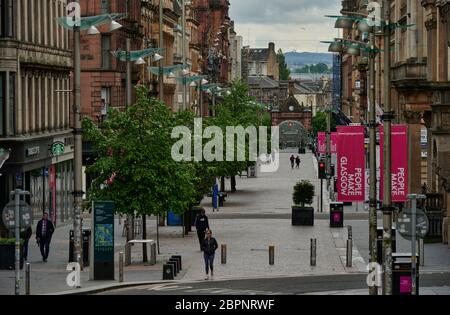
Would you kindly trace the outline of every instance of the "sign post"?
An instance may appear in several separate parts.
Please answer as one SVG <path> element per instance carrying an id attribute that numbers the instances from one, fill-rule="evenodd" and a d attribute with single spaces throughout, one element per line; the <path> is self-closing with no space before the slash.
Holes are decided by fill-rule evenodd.
<path id="1" fill-rule="evenodd" d="M 408 198 L 413 201 L 412 202 L 412 221 L 411 225 L 412 229 L 412 238 L 411 242 L 412 254 L 411 262 L 412 260 L 412 295 L 416 295 L 416 287 L 417 285 L 416 280 L 417 266 L 416 247 L 417 243 L 416 239 L 417 231 L 417 227 L 416 229 L 417 223 L 416 219 L 417 217 L 417 199 L 422 199 L 420 200 L 426 199 L 426 196 L 420 195 L 409 195 Z"/>
<path id="2" fill-rule="evenodd" d="M 91 266 L 92 270 L 91 275 L 91 279 L 95 281 L 100 280 L 115 280 L 115 263 L 114 250 L 115 246 L 114 239 L 114 203 L 109 201 L 104 202 L 100 201 L 98 202 L 93 202 L 93 220 L 91 246 L 92 250 L 91 251 Z"/>
<path id="3" fill-rule="evenodd" d="M 17 190 L 10 192 L 10 196 L 14 196 L 14 201 L 10 203 L 4 208 L 2 216 L 4 225 L 10 230 L 14 230 L 15 234 L 15 295 L 20 295 L 20 266 L 21 254 L 20 233 L 21 229 L 27 229 L 31 224 L 31 207 L 21 200 L 21 196 L 29 195 L 29 192 L 23 191 L 17 188 Z"/>
<path id="4" fill-rule="evenodd" d="M 408 196 L 408 198 L 412 203 L 412 209 L 403 211 L 400 217 L 399 217 L 397 225 L 399 229 L 400 234 L 405 238 L 411 240 L 411 266 L 412 282 L 411 280 L 412 287 L 411 289 L 412 295 L 416 295 L 417 289 L 417 254 L 416 248 L 418 239 L 424 239 L 429 231 L 429 222 L 426 214 L 421 210 L 417 209 L 417 200 L 423 200 L 427 197 L 423 195 L 415 195 L 413 194 Z"/>

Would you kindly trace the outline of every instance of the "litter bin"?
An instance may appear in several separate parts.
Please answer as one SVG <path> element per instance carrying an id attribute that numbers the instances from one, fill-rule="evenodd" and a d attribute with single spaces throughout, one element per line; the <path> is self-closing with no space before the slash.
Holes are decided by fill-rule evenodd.
<path id="1" fill-rule="evenodd" d="M 383 263 L 383 234 L 384 232 L 383 227 L 378 227 L 377 232 L 377 261 L 381 266 Z M 396 243 L 396 228 L 392 228 L 392 252 L 396 254 L 397 248 Z"/>
<path id="2" fill-rule="evenodd" d="M 89 265 L 90 242 L 91 234 L 91 230 L 83 230 L 83 263 L 84 267 L 88 267 Z M 69 263 L 72 262 L 76 262 L 76 258 L 74 258 L 74 231 L 70 229 L 69 255 Z"/>
<path id="3" fill-rule="evenodd" d="M 343 228 L 344 226 L 344 204 L 342 203 L 330 203 L 330 227 L 333 228 Z"/>
<path id="4" fill-rule="evenodd" d="M 167 221 L 167 226 L 175 227 L 176 226 L 183 226 L 183 217 L 174 213 L 175 212 L 170 211 L 168 212 Z"/>
<path id="5" fill-rule="evenodd" d="M 393 266 L 392 271 L 393 291 L 393 295 L 412 295 L 412 269 L 411 254 L 405 254 L 393 254 Z M 416 283 L 416 295 L 419 295 L 419 264 L 417 264 Z M 417 256 L 417 261 L 419 261 L 419 256 Z"/>

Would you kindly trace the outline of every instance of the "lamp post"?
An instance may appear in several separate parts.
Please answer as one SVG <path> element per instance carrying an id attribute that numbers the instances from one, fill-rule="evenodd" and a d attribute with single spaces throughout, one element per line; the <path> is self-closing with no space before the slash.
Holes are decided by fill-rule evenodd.
<path id="1" fill-rule="evenodd" d="M 383 180 L 383 254 L 384 270 L 383 295 L 392 295 L 393 292 L 392 287 L 392 230 L 393 210 L 392 205 L 391 158 L 391 125 L 394 114 L 391 111 L 390 67 L 391 68 L 390 40 L 391 36 L 390 21 L 391 6 L 390 0 L 383 0 L 384 18 L 384 106 L 384 113 L 383 117 L 384 133 L 384 147 Z"/>
<path id="2" fill-rule="evenodd" d="M 159 47 L 163 48 L 164 46 L 164 39 L 163 28 L 164 24 L 163 9 L 163 0 L 159 0 Z M 163 63 L 162 58 L 159 62 L 159 78 L 158 76 L 159 82 L 159 97 L 161 102 L 165 101 L 164 100 L 164 85 L 163 68 L 162 70 Z"/>
<path id="3" fill-rule="evenodd" d="M 80 54 L 81 30 L 87 30 L 87 35 L 95 35 L 100 33 L 96 26 L 110 22 L 110 31 L 116 30 L 122 26 L 114 20 L 123 18 L 123 14 L 105 14 L 97 16 L 92 16 L 84 18 L 80 17 L 80 0 L 76 0 L 73 4 L 67 7 L 67 11 L 68 17 L 59 17 L 58 23 L 65 28 L 73 31 L 73 62 L 74 66 L 73 81 L 73 100 L 74 102 L 72 115 L 73 115 L 74 153 L 74 189 L 73 193 L 74 201 L 73 227 L 74 237 L 74 253 L 73 257 L 80 257 L 83 262 L 82 233 L 82 205 L 84 193 L 82 187 L 82 139 L 81 104 L 81 61 Z M 82 263 L 81 268 L 84 268 Z"/>
<path id="4" fill-rule="evenodd" d="M 369 48 L 365 50 L 369 52 L 369 101 L 370 109 L 369 126 L 370 134 L 369 153 L 370 177 L 369 200 L 369 242 L 370 260 L 372 268 L 374 268 L 377 258 L 377 175 L 376 132 L 377 125 L 376 120 L 375 91 L 376 85 L 375 62 L 376 54 L 378 50 L 375 46 L 375 28 L 370 26 L 366 21 L 356 17 L 353 21 L 359 20 L 358 27 L 360 31 L 369 33 Z M 346 41 L 352 44 L 346 51 L 353 55 L 359 55 L 360 51 L 363 46 L 356 46 L 364 43 L 348 40 L 341 40 L 339 47 L 339 43 L 332 43 L 330 50 L 334 50 L 343 51 L 343 46 Z M 369 287 L 369 295 L 378 295 L 378 289 L 375 285 Z M 342 28 L 353 28 L 353 23 L 349 23 L 348 19 L 344 19 L 346 23 L 342 23 Z M 349 12 L 349 14 L 353 14 L 362 16 L 362 14 Z M 372 274 L 376 270 L 372 269 L 368 272 Z M 335 26 L 339 26 L 337 22 Z"/>
<path id="5" fill-rule="evenodd" d="M 73 98 L 74 102 L 73 115 L 73 121 L 74 127 L 73 131 L 74 135 L 74 190 L 73 194 L 74 200 L 74 220 L 73 224 L 74 236 L 74 258 L 80 257 L 83 262 L 82 232 L 82 199 L 84 194 L 82 188 L 82 135 L 81 112 L 81 68 L 80 45 L 81 40 L 80 25 L 75 24 L 74 29 L 74 79 Z M 79 4 L 81 0 L 77 0 L 76 3 Z"/>
<path id="6" fill-rule="evenodd" d="M 182 63 L 186 65 L 186 4 L 186 0 L 182 0 Z M 183 84 L 182 106 L 182 110 L 186 110 L 187 88 L 186 84 Z"/>

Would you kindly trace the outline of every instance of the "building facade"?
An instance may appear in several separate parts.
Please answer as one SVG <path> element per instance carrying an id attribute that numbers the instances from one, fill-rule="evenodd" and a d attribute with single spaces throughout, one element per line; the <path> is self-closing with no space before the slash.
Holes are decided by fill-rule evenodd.
<path id="1" fill-rule="evenodd" d="M 73 139 L 70 119 L 71 115 L 70 102 L 70 76 L 73 65 L 68 32 L 56 23 L 56 18 L 65 15 L 67 1 L 59 0 L 55 1 L 49 0 L 40 1 L 26 0 L 15 1 L 5 0 L 0 7 L 0 147 L 11 151 L 10 157 L 2 167 L 0 179 L 0 209 L 9 201 L 9 192 L 17 187 L 23 188 L 32 194 L 26 199 L 31 205 L 35 219 L 39 218 L 44 211 L 48 211 L 55 224 L 70 220 L 73 207 Z"/>
<path id="2" fill-rule="evenodd" d="M 280 104 L 288 98 L 288 83 L 276 81 L 269 77 L 263 76 L 251 76 L 247 78 L 247 82 L 249 87 L 249 95 L 255 98 L 258 103 L 266 105 L 275 110 L 279 109 Z"/>
<path id="3" fill-rule="evenodd" d="M 231 64 L 230 71 L 231 71 L 230 76 L 231 81 L 238 80 L 242 79 L 242 55 L 243 41 L 243 37 L 238 35 L 237 34 L 234 27 L 234 21 L 231 22 L 230 37 L 230 60 Z"/>
<path id="4" fill-rule="evenodd" d="M 197 0 L 192 2 L 194 10 L 199 23 L 199 39 L 202 61 L 202 69 L 203 74 L 208 74 L 210 83 L 217 83 L 226 86 L 230 83 L 230 48 L 229 33 L 231 22 L 229 15 L 229 8 L 230 4 L 228 0 Z"/>
<path id="5" fill-rule="evenodd" d="M 243 48 L 242 55 L 242 62 L 245 66 L 242 67 L 242 77 L 245 79 L 251 76 L 267 76 L 277 81 L 280 79 L 279 72 L 279 65 L 274 43 L 269 43 L 268 48 L 251 48 L 247 46 Z"/>
<path id="6" fill-rule="evenodd" d="M 450 62 L 449 58 L 450 34 L 450 3 L 446 0 L 426 0 L 418 1 L 392 0 L 391 5 L 391 23 L 397 23 L 397 27 L 391 31 L 391 46 L 387 48 L 383 46 L 383 36 L 377 36 L 376 45 L 384 51 L 388 48 L 391 52 L 391 105 L 396 117 L 394 123 L 406 124 L 409 130 L 408 141 L 409 171 L 410 177 L 408 190 L 412 193 L 421 193 L 426 184 L 428 193 L 436 193 L 443 196 L 442 206 L 450 217 L 450 187 L 448 183 L 450 179 L 450 166 L 449 162 L 450 150 L 450 98 L 448 91 L 450 87 Z M 343 109 L 346 114 L 359 121 L 368 121 L 363 118 L 367 105 L 367 62 L 364 57 L 352 57 L 344 53 L 342 69 L 343 101 Z M 382 109 L 384 105 L 384 53 L 379 53 L 376 58 L 376 103 L 378 117 L 383 114 Z M 367 1 L 358 0 L 342 1 L 343 8 L 342 13 L 351 12 L 366 12 Z M 344 37 L 356 40 L 366 40 L 366 35 L 354 30 L 343 30 Z M 444 224 L 445 229 L 449 224 Z"/>

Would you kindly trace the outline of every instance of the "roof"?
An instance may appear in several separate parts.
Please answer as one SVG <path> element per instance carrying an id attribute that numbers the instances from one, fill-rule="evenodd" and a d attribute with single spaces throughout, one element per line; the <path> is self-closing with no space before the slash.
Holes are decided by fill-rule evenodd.
<path id="1" fill-rule="evenodd" d="M 311 94 L 315 93 L 314 91 L 305 85 L 301 83 L 296 83 L 294 86 L 295 92 L 294 90 L 294 94 Z"/>
<path id="2" fill-rule="evenodd" d="M 293 95 L 290 95 L 286 101 L 281 104 L 279 112 L 290 112 L 294 113 L 305 112 L 306 110 Z"/>
<path id="3" fill-rule="evenodd" d="M 264 89 L 278 88 L 280 83 L 266 76 L 249 76 L 248 79 L 248 85 L 251 86 L 258 86 L 258 88 L 266 88 Z"/>
<path id="4" fill-rule="evenodd" d="M 269 58 L 269 49 L 267 48 L 251 48 L 253 49 L 249 49 L 249 58 L 248 58 L 250 62 L 253 61 L 267 61 Z"/>

